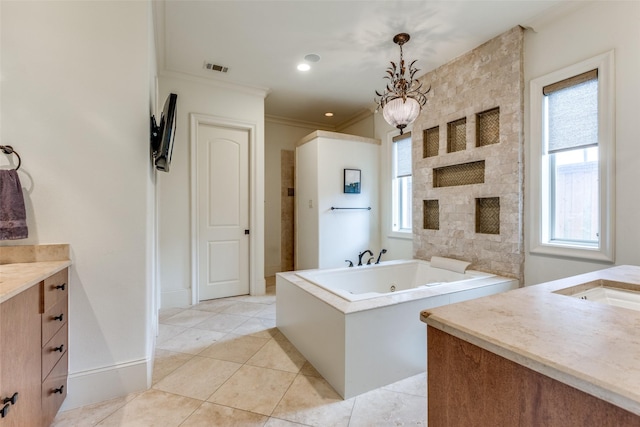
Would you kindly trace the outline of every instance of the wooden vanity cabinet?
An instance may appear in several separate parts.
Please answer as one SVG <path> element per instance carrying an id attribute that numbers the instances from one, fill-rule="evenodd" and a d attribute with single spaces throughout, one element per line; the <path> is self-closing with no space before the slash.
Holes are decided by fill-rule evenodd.
<path id="1" fill-rule="evenodd" d="M 427 381 L 428 387 L 428 425 L 443 427 L 476 426 L 587 427 L 625 427 L 640 426 L 640 417 L 619 407 L 504 358 L 430 326 L 427 333 L 428 345 Z"/>
<path id="2" fill-rule="evenodd" d="M 33 286 L 0 304 L 0 409 L 4 408 L 5 412 L 4 417 L 0 419 L 0 427 L 12 427 L 39 426 L 41 422 L 41 362 L 40 358 L 41 346 L 40 332 L 41 328 L 40 295 L 40 286 Z M 14 404 L 4 401 L 11 398 L 16 392 L 18 394 Z"/>
<path id="3" fill-rule="evenodd" d="M 5 409 L 4 417 L 0 418 L 0 427 L 45 427 L 51 424 L 66 395 L 68 366 L 68 269 L 54 274 L 38 284 L 30 287 L 0 304 L 0 409 Z M 18 393 L 14 403 L 7 401 Z"/>

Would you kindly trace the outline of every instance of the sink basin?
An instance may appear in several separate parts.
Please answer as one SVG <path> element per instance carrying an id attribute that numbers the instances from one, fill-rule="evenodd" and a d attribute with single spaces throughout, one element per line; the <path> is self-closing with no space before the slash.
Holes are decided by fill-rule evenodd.
<path id="1" fill-rule="evenodd" d="M 640 292 L 619 289 L 607 287 L 597 287 L 573 295 L 571 296 L 578 298 L 591 301 L 599 302 L 614 306 L 622 307 L 635 310 L 640 312 Z"/>
<path id="2" fill-rule="evenodd" d="M 584 300 L 607 304 L 610 305 L 640 311 L 640 289 L 633 285 L 625 283 L 609 282 L 601 281 L 603 282 L 594 282 L 574 287 L 563 289 L 555 292 L 565 295 Z"/>

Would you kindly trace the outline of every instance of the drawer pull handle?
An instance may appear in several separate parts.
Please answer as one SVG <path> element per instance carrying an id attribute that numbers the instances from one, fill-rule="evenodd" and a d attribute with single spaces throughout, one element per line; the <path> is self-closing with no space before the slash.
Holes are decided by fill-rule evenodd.
<path id="1" fill-rule="evenodd" d="M 56 352 L 57 351 L 62 353 L 64 350 L 64 346 L 63 344 L 61 345 L 53 348 L 52 351 Z"/>
<path id="2" fill-rule="evenodd" d="M 18 397 L 18 392 L 16 392 L 10 397 L 5 397 L 2 401 L 3 404 L 8 404 L 15 405 L 17 401 Z"/>
<path id="3" fill-rule="evenodd" d="M 55 389 L 51 392 L 54 394 L 58 394 L 56 393 L 62 394 L 64 389 L 64 385 L 63 385 L 58 388 Z"/>
<path id="4" fill-rule="evenodd" d="M 5 404 L 0 411 L 0 418 L 5 418 L 7 415 L 9 411 L 10 406 L 9 404 Z"/>
<path id="5" fill-rule="evenodd" d="M 66 286 L 66 283 L 63 283 L 63 284 L 55 286 L 54 288 L 60 290 L 64 291 Z"/>
<path id="6" fill-rule="evenodd" d="M 61 321 L 61 322 L 63 321 L 63 317 L 64 313 L 63 313 L 58 316 L 54 316 L 53 319 L 54 320 Z"/>

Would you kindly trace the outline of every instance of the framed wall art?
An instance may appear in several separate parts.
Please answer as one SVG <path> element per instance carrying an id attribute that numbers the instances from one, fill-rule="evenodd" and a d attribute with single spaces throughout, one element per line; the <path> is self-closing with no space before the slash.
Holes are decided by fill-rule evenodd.
<path id="1" fill-rule="evenodd" d="M 357 194 L 361 192 L 361 169 L 344 169 L 344 193 L 353 194 Z"/>

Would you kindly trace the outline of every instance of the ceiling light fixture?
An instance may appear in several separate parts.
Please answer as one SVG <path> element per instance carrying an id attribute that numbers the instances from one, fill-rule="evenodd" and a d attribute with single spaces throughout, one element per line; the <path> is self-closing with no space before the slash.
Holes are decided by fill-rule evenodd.
<path id="1" fill-rule="evenodd" d="M 382 94 L 376 91 L 376 95 L 381 98 L 376 101 L 378 105 L 377 110 L 382 108 L 384 118 L 391 125 L 399 129 L 401 135 L 404 129 L 416 119 L 420 113 L 421 109 L 426 103 L 426 94 L 430 91 L 431 87 L 425 90 L 421 90 L 423 84 L 413 77 L 418 70 L 414 68 L 414 64 L 417 60 L 412 61 L 407 69 L 403 57 L 403 45 L 409 41 L 410 37 L 408 33 L 400 33 L 393 38 L 393 42 L 400 46 L 400 62 L 397 64 L 390 60 L 391 66 L 387 68 L 387 74 L 384 78 L 389 80 L 385 90 Z"/>
<path id="2" fill-rule="evenodd" d="M 316 63 L 315 62 L 320 62 L 320 56 L 316 54 L 308 54 L 304 56 L 305 61 Z"/>
<path id="3" fill-rule="evenodd" d="M 309 71 L 311 68 L 309 64 L 304 63 L 300 63 L 297 67 L 298 70 L 301 71 Z"/>
<path id="4" fill-rule="evenodd" d="M 332 112 L 326 112 L 324 115 L 327 117 L 333 117 L 334 115 L 334 113 Z"/>

